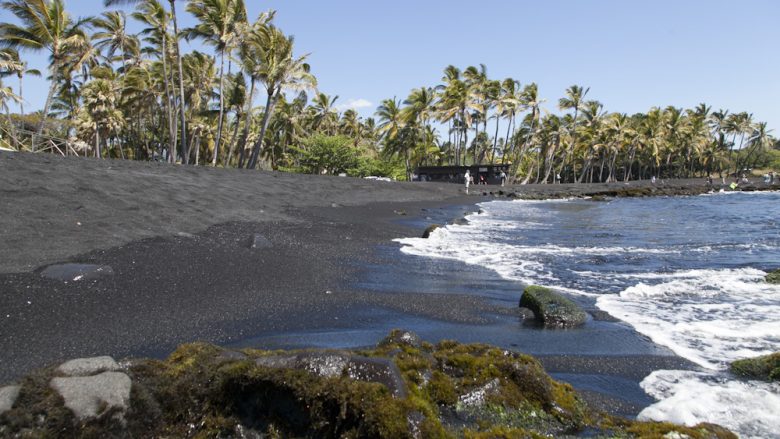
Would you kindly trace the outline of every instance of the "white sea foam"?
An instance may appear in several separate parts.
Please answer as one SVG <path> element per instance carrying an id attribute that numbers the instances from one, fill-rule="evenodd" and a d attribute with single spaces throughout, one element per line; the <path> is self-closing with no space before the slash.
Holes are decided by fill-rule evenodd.
<path id="1" fill-rule="evenodd" d="M 702 422 L 709 422 L 724 426 L 738 433 L 744 438 L 776 438 L 780 436 L 780 384 L 755 381 L 737 381 L 724 373 L 716 374 L 687 371 L 661 370 L 652 373 L 641 382 L 643 390 L 660 401 L 642 410 L 638 419 L 666 421 L 692 426 Z"/>
<path id="2" fill-rule="evenodd" d="M 643 380 L 642 387 L 660 401 L 641 412 L 642 418 L 687 423 L 714 422 L 725 426 L 745 437 L 780 437 L 780 386 L 757 382 L 739 381 L 724 371 L 731 361 L 777 351 L 780 347 L 780 287 L 763 282 L 764 271 L 747 268 L 670 270 L 666 267 L 685 266 L 696 266 L 698 259 L 723 261 L 726 255 L 772 255 L 777 253 L 777 242 L 765 233 L 761 240 L 751 240 L 749 234 L 735 235 L 735 242 L 701 239 L 690 241 L 672 226 L 689 227 L 677 218 L 665 225 L 668 216 L 660 215 L 633 228 L 634 224 L 618 225 L 615 233 L 598 222 L 599 204 L 573 204 L 563 200 L 519 201 L 483 203 L 481 213 L 468 216 L 468 225 L 452 225 L 437 229 L 429 239 L 399 239 L 404 253 L 421 256 L 451 259 L 492 269 L 505 278 L 527 284 L 543 285 L 567 292 L 597 297 L 597 307 L 626 322 L 655 342 L 704 367 L 709 372 L 657 371 Z M 606 239 L 586 237 L 585 242 L 597 245 L 582 245 L 577 233 L 571 231 L 580 223 L 593 225 Z M 638 248 L 637 234 L 644 234 L 647 229 L 653 245 Z M 648 263 L 649 270 L 634 269 L 633 262 Z M 578 217 L 575 221 L 565 222 L 570 212 Z M 562 230 L 554 221 L 564 218 Z M 621 291 L 617 294 L 602 294 L 606 291 Z M 605 271 L 594 268 L 604 264 Z M 770 220 L 767 227 L 777 227 Z M 621 246 L 622 241 L 635 244 Z"/>
<path id="3" fill-rule="evenodd" d="M 667 346 L 679 355 L 709 369 L 724 369 L 730 361 L 746 357 L 767 354 L 776 350 L 780 342 L 780 287 L 761 282 L 765 273 L 754 269 L 733 269 L 729 270 L 692 270 L 666 274 L 644 274 L 636 277 L 647 279 L 664 279 L 659 283 L 651 285 L 640 283 L 623 291 L 618 295 L 605 295 L 598 298 L 597 307 L 627 322 L 659 344 Z"/>

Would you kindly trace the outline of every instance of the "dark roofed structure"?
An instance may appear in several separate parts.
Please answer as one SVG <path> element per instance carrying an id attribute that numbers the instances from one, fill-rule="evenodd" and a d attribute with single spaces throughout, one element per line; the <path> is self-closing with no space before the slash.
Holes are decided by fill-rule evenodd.
<path id="1" fill-rule="evenodd" d="M 511 164 L 480 164 L 482 165 L 458 166 L 429 166 L 416 168 L 414 173 L 413 180 L 418 181 L 448 182 L 453 183 L 464 183 L 464 175 L 467 169 L 473 178 L 474 184 L 479 184 L 483 182 L 487 184 L 501 184 L 501 180 L 500 175 L 502 171 L 508 175 Z"/>

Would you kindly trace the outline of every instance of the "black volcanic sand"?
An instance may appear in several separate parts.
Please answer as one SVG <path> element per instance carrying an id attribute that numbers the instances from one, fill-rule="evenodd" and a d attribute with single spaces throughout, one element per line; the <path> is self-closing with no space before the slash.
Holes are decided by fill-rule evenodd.
<path id="1" fill-rule="evenodd" d="M 165 356 L 179 344 L 199 340 L 231 346 L 286 347 L 312 346 L 351 347 L 373 344 L 394 327 L 413 329 L 432 342 L 444 338 L 494 344 L 539 356 L 553 376 L 572 383 L 595 403 L 616 413 L 632 415 L 650 402 L 637 384 L 647 373 L 660 368 L 691 368 L 695 366 L 650 342 L 623 323 L 596 312 L 592 303 L 582 303 L 594 317 L 581 330 L 545 331 L 527 323 L 516 307 L 523 286 L 500 279 L 492 272 L 459 263 L 403 256 L 391 239 L 419 235 L 428 224 L 445 223 L 475 209 L 473 203 L 492 199 L 480 193 L 501 191 L 528 198 L 610 194 L 630 188 L 656 188 L 648 182 L 578 185 L 472 186 L 472 196 L 464 196 L 460 185 L 383 182 L 324 176 L 314 176 L 10 153 L 0 154 L 0 383 L 10 381 L 35 368 L 72 358 L 97 355 L 128 356 Z M 67 282 L 40 276 L 48 265 L 65 262 L 108 265 L 114 274 Z M 706 190 L 702 179 L 665 182 L 665 193 L 698 193 Z M 250 248 L 255 234 L 264 237 L 271 246 Z"/>

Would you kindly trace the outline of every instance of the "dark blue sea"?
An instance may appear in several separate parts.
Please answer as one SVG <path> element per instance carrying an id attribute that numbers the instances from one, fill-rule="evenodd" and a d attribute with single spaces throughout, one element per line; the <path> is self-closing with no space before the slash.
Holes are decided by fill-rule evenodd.
<path id="1" fill-rule="evenodd" d="M 548 286 L 583 302 L 593 302 L 597 308 L 624 322 L 656 345 L 698 365 L 698 370 L 655 370 L 641 381 L 641 387 L 654 401 L 639 414 L 640 419 L 666 420 L 691 425 L 701 422 L 712 422 L 727 426 L 744 437 L 780 437 L 780 385 L 738 379 L 728 373 L 728 363 L 734 360 L 780 351 L 780 286 L 764 283 L 765 270 L 780 268 L 780 192 L 746 193 L 737 192 L 685 197 L 623 198 L 604 201 L 583 200 L 533 201 L 496 201 L 480 204 L 480 212 L 467 217 L 470 223 L 437 229 L 429 239 L 409 238 L 398 240 L 404 254 L 459 262 L 491 270 L 507 281 Z M 616 349 L 632 350 L 616 342 Z"/>

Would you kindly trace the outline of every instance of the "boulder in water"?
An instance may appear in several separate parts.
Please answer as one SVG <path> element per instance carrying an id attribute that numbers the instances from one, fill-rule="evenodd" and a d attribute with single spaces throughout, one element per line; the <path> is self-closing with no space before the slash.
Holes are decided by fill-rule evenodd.
<path id="1" fill-rule="evenodd" d="M 768 273 L 765 277 L 766 282 L 773 284 L 780 284 L 780 269 L 778 269 Z"/>
<path id="2" fill-rule="evenodd" d="M 432 224 L 426 228 L 421 237 L 426 239 L 429 238 L 432 232 L 441 226 L 437 224 Z"/>
<path id="3" fill-rule="evenodd" d="M 570 300 L 557 293 L 547 288 L 536 286 L 528 286 L 524 291 L 518 306 L 530 309 L 534 314 L 535 318 L 541 322 L 545 327 L 572 327 L 581 325 L 586 322 L 587 315 L 580 307 Z"/>
<path id="4" fill-rule="evenodd" d="M 752 379 L 756 379 L 768 381 L 776 381 L 780 382 L 780 352 L 776 352 L 772 354 L 746 359 L 738 360 L 731 363 L 730 368 L 731 372 L 739 376 Z"/>

